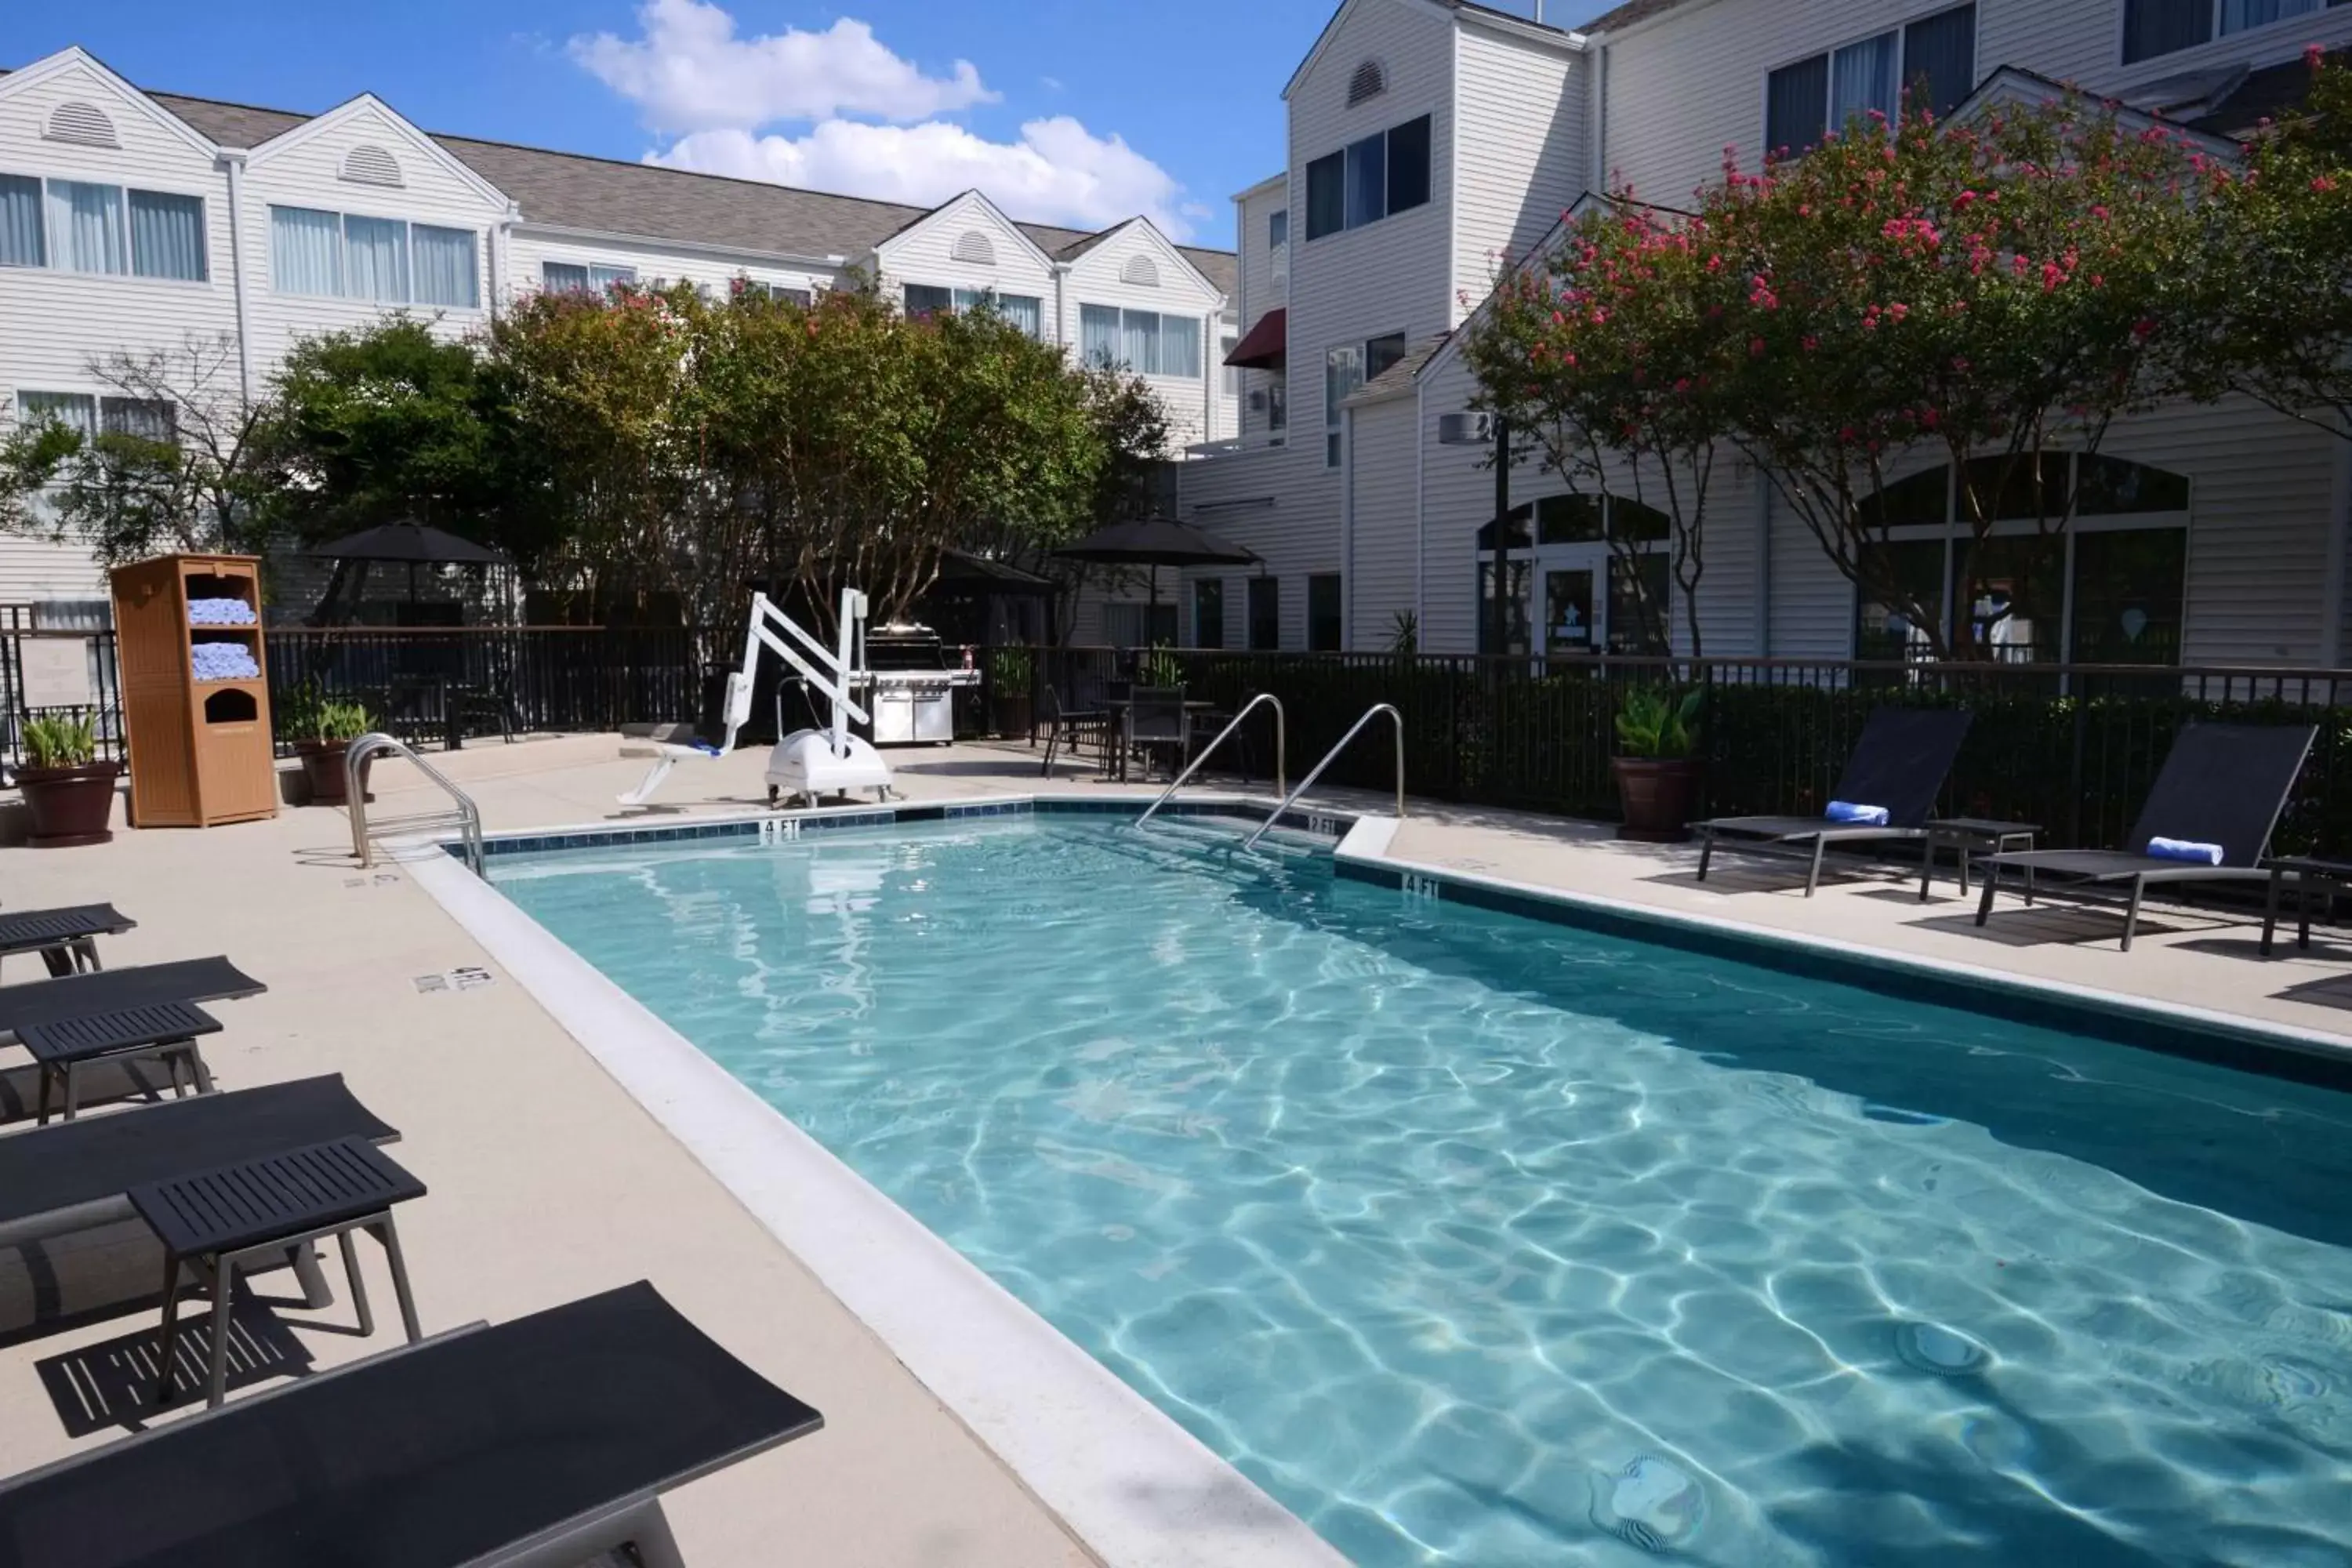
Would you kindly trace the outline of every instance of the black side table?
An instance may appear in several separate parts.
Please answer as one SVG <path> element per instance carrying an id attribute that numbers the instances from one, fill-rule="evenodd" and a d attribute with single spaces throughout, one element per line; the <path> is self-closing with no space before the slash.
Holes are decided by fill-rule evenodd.
<path id="1" fill-rule="evenodd" d="M 2265 956 L 2272 954 L 2283 882 L 2290 873 L 2295 878 L 2298 925 L 2297 946 L 2304 949 L 2309 946 L 2311 896 L 2315 885 L 2331 901 L 2336 893 L 2352 889 L 2352 860 L 2306 856 L 2271 857 L 2264 862 L 2269 871 L 2265 912 L 2259 951 Z"/>
<path id="2" fill-rule="evenodd" d="M 1933 819 L 1925 826 L 1919 901 L 1928 900 L 1937 847 L 1949 847 L 1956 850 L 1959 892 L 1965 897 L 1969 888 L 1969 857 L 1974 852 L 1997 854 L 2013 849 L 2032 850 L 2041 828 L 2040 825 L 1969 817 Z M 2024 900 L 2031 905 L 2034 892 L 2032 870 L 2028 867 L 2024 878 Z M 1995 875 L 1993 868 L 1987 868 L 1988 879 Z"/>
<path id="3" fill-rule="evenodd" d="M 185 1265 L 207 1284 L 212 1302 L 208 1405 L 218 1405 L 225 1398 L 229 1310 L 237 1268 L 332 1236 L 338 1239 L 362 1337 L 373 1333 L 373 1318 L 352 1239 L 353 1230 L 368 1230 L 385 1249 L 408 1342 L 422 1336 L 391 1210 L 394 1205 L 425 1194 L 425 1185 L 363 1139 L 348 1138 L 130 1190 L 129 1200 L 165 1247 L 166 1269 L 159 1358 L 158 1403 L 169 1402 L 176 1387 L 175 1325 L 180 1269 Z"/>
<path id="4" fill-rule="evenodd" d="M 48 1121 L 53 1086 L 63 1087 L 63 1120 L 72 1121 L 79 1113 L 81 1069 L 96 1065 L 142 1060 L 161 1060 L 168 1073 L 175 1099 L 184 1093 L 180 1072 L 184 1064 L 198 1093 L 211 1093 L 214 1086 L 199 1047 L 199 1037 L 218 1032 L 223 1026 L 200 1007 L 186 1002 L 166 1002 L 126 1008 L 114 1012 L 24 1024 L 16 1030 L 20 1042 L 35 1058 L 39 1075 L 38 1125 Z"/>

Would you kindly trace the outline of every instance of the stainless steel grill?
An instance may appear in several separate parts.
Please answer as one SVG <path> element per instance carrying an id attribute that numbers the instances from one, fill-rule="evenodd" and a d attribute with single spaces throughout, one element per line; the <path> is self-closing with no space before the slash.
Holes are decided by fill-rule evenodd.
<path id="1" fill-rule="evenodd" d="M 866 637 L 866 671 L 859 684 L 869 692 L 873 744 L 947 743 L 954 738 L 953 703 L 955 689 L 978 685 L 979 670 L 962 666 L 961 655 L 952 664 L 941 639 L 928 626 L 898 623 L 870 628 Z"/>

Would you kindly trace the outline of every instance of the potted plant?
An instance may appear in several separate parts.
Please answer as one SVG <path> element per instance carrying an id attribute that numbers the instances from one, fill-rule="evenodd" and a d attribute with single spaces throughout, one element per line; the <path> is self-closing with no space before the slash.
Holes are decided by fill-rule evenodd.
<path id="1" fill-rule="evenodd" d="M 1622 819 L 1618 837 L 1643 842 L 1679 842 L 1687 837 L 1687 826 L 1696 797 L 1700 764 L 1693 754 L 1703 689 L 1679 694 L 1666 686 L 1637 686 L 1626 691 L 1615 724 L 1621 752 L 1612 762 L 1620 794 Z"/>
<path id="2" fill-rule="evenodd" d="M 31 819 L 29 843 L 44 847 L 104 843 L 111 838 L 110 826 L 120 763 L 95 760 L 95 732 L 89 718 L 44 717 L 28 721 L 22 733 L 26 763 L 16 772 Z"/>
<path id="3" fill-rule="evenodd" d="M 342 805 L 347 803 L 345 757 L 351 742 L 368 732 L 373 725 L 372 716 L 362 703 L 327 699 L 315 686 L 307 686 L 291 692 L 280 706 L 280 721 L 295 738 L 292 744 L 303 768 L 312 804 Z"/>
<path id="4" fill-rule="evenodd" d="M 999 647 L 989 651 L 989 696 L 992 730 L 1001 737 L 1028 736 L 1032 731 L 1034 661 L 1031 650 L 1020 647 Z"/>

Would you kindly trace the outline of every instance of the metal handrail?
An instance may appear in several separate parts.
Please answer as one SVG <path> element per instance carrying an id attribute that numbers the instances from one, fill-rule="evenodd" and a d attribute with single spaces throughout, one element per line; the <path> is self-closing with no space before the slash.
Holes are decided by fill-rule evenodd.
<path id="1" fill-rule="evenodd" d="M 1322 757 L 1297 787 L 1286 795 L 1265 821 L 1241 846 L 1244 851 L 1251 848 L 1313 784 L 1368 722 L 1380 714 L 1387 713 L 1395 722 L 1395 816 L 1401 819 L 1405 816 L 1404 740 L 1401 712 L 1391 704 L 1378 703 L 1368 709 L 1333 747 Z"/>
<path id="2" fill-rule="evenodd" d="M 1286 735 L 1286 713 L 1278 698 L 1271 692 L 1261 692 L 1251 698 L 1221 731 L 1163 791 L 1137 820 L 1136 826 L 1143 826 L 1168 799 L 1202 766 L 1216 748 L 1236 731 L 1250 713 L 1261 703 L 1271 703 L 1275 708 L 1276 727 L 1276 788 L 1278 795 L 1285 791 Z"/>
<path id="3" fill-rule="evenodd" d="M 404 757 L 453 798 L 467 865 L 478 878 L 485 875 L 479 809 L 473 799 L 408 744 L 385 732 L 371 732 L 350 742 L 344 756 L 347 803 L 352 828 L 354 856 L 363 869 L 373 863 L 365 803 L 366 794 L 362 764 L 380 752 Z"/>

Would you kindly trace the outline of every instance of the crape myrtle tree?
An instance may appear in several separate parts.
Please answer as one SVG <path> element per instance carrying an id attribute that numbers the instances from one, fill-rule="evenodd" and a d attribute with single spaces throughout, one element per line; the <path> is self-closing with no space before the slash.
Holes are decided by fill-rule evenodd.
<path id="1" fill-rule="evenodd" d="M 1739 369 L 1740 350 L 1721 324 L 1736 284 L 1706 218 L 1661 214 L 1621 196 L 1580 213 L 1529 264 L 1506 277 L 1469 338 L 1465 356 L 1482 386 L 1482 404 L 1500 413 L 1574 495 L 1622 496 L 1667 517 L 1669 575 L 1683 606 L 1685 648 L 1694 658 L 1704 651 L 1696 595 L 1704 570 L 1706 511 L 1730 431 L 1726 396 Z M 1629 528 L 1607 529 L 1652 644 L 1668 646 L 1669 605 L 1657 603 L 1634 557 L 1642 546 Z"/>
<path id="2" fill-rule="evenodd" d="M 2217 202 L 2220 237 L 2207 253 L 2202 309 L 2210 326 L 2210 342 L 2189 365 L 2200 392 L 2209 396 L 2235 391 L 2352 439 L 2352 68 L 2313 45 L 2305 53 L 2311 78 L 2305 102 L 2275 124 L 2264 127 L 2248 142 L 2242 177 L 2223 188 Z"/>
<path id="3" fill-rule="evenodd" d="M 1681 219 L 1592 219 L 1570 230 L 1572 250 L 1530 270 L 1538 282 L 1498 315 L 1517 314 L 1519 329 L 1480 372 L 1490 399 L 1530 407 L 1584 447 L 1636 470 L 1690 472 L 1722 440 L 1738 449 L 1863 595 L 1903 616 L 1938 658 L 1985 657 L 1988 625 L 1956 616 L 1895 570 L 1885 491 L 1929 449 L 1950 460 L 1958 524 L 1979 544 L 1998 520 L 2032 519 L 2043 535 L 2061 533 L 2074 515 L 2066 453 L 2095 453 L 2116 418 L 2182 393 L 2200 328 L 2198 263 L 2231 169 L 2182 133 L 2127 125 L 2112 109 L 2063 93 L 1943 124 L 1926 113 L 1860 117 L 1800 157 L 1772 156 L 1749 174 L 1727 149 L 1723 178 L 1697 192 L 1695 210 Z M 1661 405 L 1676 412 L 1661 425 L 1645 411 Z M 1598 363 L 1599 386 L 1575 386 Z"/>

